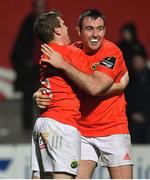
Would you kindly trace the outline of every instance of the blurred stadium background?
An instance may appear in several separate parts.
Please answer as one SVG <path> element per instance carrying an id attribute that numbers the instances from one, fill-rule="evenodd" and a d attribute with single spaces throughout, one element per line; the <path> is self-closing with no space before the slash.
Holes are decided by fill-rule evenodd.
<path id="1" fill-rule="evenodd" d="M 1 24 L 0 33 L 0 178 L 20 178 L 18 179 L 30 178 L 30 152 L 31 130 L 24 130 L 22 125 L 21 114 L 21 106 L 22 92 L 14 92 L 13 84 L 16 78 L 16 74 L 11 63 L 11 54 L 19 29 L 24 18 L 31 10 L 31 6 L 32 0 L 1 0 L 0 13 L 1 14 L 0 19 Z M 47 0 L 48 4 L 48 9 L 58 9 L 62 14 L 69 28 L 69 33 L 73 42 L 79 39 L 75 28 L 78 22 L 78 17 L 81 11 L 90 8 L 96 8 L 100 10 L 105 14 L 107 21 L 107 33 L 106 37 L 113 42 L 119 42 L 119 30 L 124 23 L 130 22 L 134 22 L 138 29 L 138 37 L 147 50 L 149 59 L 150 57 L 150 35 L 149 37 L 150 27 L 149 23 L 150 15 L 149 11 L 150 9 L 150 0 L 121 0 L 123 1 L 117 0 Z M 150 157 L 149 153 L 150 146 L 149 144 L 143 145 L 138 144 L 133 146 L 133 154 L 135 166 L 134 177 L 138 179 L 150 179 Z M 105 169 L 98 167 L 93 178 L 108 178 L 108 175 Z M 36 109 L 34 113 L 36 114 Z"/>

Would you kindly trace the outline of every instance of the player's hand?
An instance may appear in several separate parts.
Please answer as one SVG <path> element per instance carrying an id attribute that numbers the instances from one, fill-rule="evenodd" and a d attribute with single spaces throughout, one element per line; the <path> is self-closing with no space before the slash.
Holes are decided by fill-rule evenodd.
<path id="1" fill-rule="evenodd" d="M 49 59 L 43 58 L 42 57 L 41 61 L 49 63 L 53 66 L 60 69 L 66 68 L 65 67 L 67 63 L 59 53 L 55 51 L 50 47 L 46 44 L 42 44 L 44 45 L 41 45 L 41 50 L 48 58 Z"/>
<path id="2" fill-rule="evenodd" d="M 34 98 L 37 105 L 40 109 L 44 109 L 47 108 L 50 103 L 50 102 L 52 99 L 51 93 L 49 89 L 48 91 L 46 88 L 40 88 L 33 94 L 33 98 Z"/>
<path id="3" fill-rule="evenodd" d="M 124 90 L 127 86 L 129 82 L 129 79 L 128 70 L 122 77 L 120 80 L 121 89 Z"/>

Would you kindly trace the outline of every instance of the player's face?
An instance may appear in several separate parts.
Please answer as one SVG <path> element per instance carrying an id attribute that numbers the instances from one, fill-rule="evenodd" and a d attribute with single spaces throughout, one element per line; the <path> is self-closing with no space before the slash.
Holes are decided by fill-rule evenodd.
<path id="1" fill-rule="evenodd" d="M 61 25 L 60 29 L 61 27 L 61 35 L 63 39 L 65 45 L 71 44 L 70 43 L 70 39 L 68 33 L 68 27 L 65 25 L 63 20 L 61 19 L 63 18 L 58 17 L 58 18 L 60 22 L 60 27 Z"/>
<path id="2" fill-rule="evenodd" d="M 86 53 L 90 52 L 94 53 L 95 52 L 101 47 L 104 37 L 105 33 L 105 30 L 106 28 L 104 24 L 104 20 L 103 19 L 99 17 L 95 20 L 90 18 L 91 17 L 88 17 L 84 18 L 84 19 L 82 23 L 81 36 L 83 44 L 84 51 L 88 52 Z"/>

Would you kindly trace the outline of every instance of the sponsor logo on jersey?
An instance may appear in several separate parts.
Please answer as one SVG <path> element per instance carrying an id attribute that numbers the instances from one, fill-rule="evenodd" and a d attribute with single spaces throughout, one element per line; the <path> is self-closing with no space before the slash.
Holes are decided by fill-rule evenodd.
<path id="1" fill-rule="evenodd" d="M 98 62 L 93 64 L 92 67 L 93 72 L 95 69 L 96 71 L 97 66 L 101 66 L 99 65 L 104 66 L 108 68 L 113 69 L 115 65 L 116 61 L 116 58 L 114 57 L 107 57 L 101 61 Z"/>
<path id="2" fill-rule="evenodd" d="M 101 61 L 100 64 L 101 65 L 106 66 L 108 68 L 113 69 L 115 65 L 116 61 L 116 58 L 114 57 L 107 57 Z"/>

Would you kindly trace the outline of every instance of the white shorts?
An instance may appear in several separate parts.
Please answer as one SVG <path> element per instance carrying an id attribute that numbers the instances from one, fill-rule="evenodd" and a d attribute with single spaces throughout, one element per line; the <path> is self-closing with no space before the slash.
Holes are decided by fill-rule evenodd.
<path id="1" fill-rule="evenodd" d="M 64 124 L 52 119 L 48 118 L 38 118 L 35 124 L 32 137 L 32 160 L 31 165 L 32 171 L 37 171 L 42 173 L 45 172 L 64 172 L 75 175 L 77 174 L 79 163 L 81 152 L 81 137 L 79 132 L 76 128 L 69 125 Z"/>
<path id="2" fill-rule="evenodd" d="M 115 167 L 125 165 L 131 165 L 133 164 L 132 160 L 131 147 L 131 142 L 130 135 L 128 134 L 115 134 L 117 135 L 113 135 L 104 137 L 97 137 L 93 138 L 89 137 L 85 137 L 81 136 L 81 160 L 90 160 L 94 161 L 98 163 L 99 160 L 99 162 L 102 166 L 111 167 Z"/>

